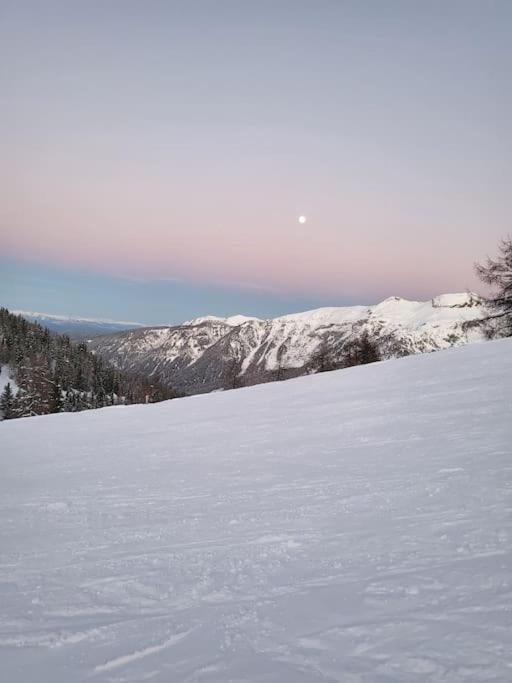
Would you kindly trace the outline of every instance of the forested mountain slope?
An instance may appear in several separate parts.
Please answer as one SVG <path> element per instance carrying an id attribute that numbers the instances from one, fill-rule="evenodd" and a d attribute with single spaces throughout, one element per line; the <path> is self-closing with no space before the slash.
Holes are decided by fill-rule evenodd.
<path id="1" fill-rule="evenodd" d="M 5 419 L 61 412 L 71 412 L 123 403 L 135 403 L 160 400 L 173 397 L 173 392 L 159 384 L 156 379 L 146 380 L 120 371 L 89 351 L 84 343 L 72 343 L 68 336 L 54 334 L 36 323 L 31 323 L 20 316 L 11 314 L 6 308 L 0 308 L 0 363 L 4 385 L 1 389 L 0 404 L 0 417 Z"/>

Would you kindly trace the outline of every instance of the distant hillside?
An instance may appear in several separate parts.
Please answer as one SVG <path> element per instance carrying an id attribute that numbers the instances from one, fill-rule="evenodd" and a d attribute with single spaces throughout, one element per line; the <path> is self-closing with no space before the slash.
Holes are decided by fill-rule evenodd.
<path id="1" fill-rule="evenodd" d="M 38 323 L 53 332 L 67 335 L 73 340 L 86 340 L 96 336 L 110 334 L 121 331 L 144 327 L 141 323 L 136 322 L 118 321 L 62 316 L 45 313 L 19 310 L 13 310 L 13 314 L 20 315 L 29 321 Z"/>
<path id="2" fill-rule="evenodd" d="M 68 336 L 55 334 L 38 324 L 29 322 L 22 317 L 11 313 L 6 308 L 0 308 L 0 360 L 2 384 L 0 402 L 0 410 L 4 419 L 60 412 L 72 412 L 118 404 L 153 402 L 173 397 L 174 393 L 168 387 L 164 388 L 155 378 L 148 380 L 119 371 L 87 349 L 85 343 L 73 343 Z"/>
<path id="3" fill-rule="evenodd" d="M 437 350 L 482 339 L 483 335 L 477 323 L 486 313 L 482 302 L 474 293 L 444 294 L 426 302 L 418 302 L 392 297 L 374 306 L 335 307 L 318 309 L 268 320 L 238 316 L 227 318 L 208 316 L 195 319 L 178 326 L 139 329 L 97 338 L 91 341 L 89 347 L 120 369 L 150 376 L 158 375 L 163 382 L 183 393 L 191 394 L 250 385 L 354 365 L 369 359 L 384 359 Z"/>

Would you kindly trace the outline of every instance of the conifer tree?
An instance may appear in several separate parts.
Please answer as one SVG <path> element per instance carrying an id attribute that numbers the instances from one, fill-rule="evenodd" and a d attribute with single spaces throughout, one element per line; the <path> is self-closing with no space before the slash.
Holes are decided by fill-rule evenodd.
<path id="1" fill-rule="evenodd" d="M 10 382 L 7 382 L 2 393 L 0 397 L 0 410 L 3 419 L 9 419 L 13 417 L 13 411 L 14 397 L 11 386 Z"/>
<path id="2" fill-rule="evenodd" d="M 489 336 L 493 336 L 494 333 L 505 336 L 512 336 L 512 236 L 500 240 L 498 257 L 494 259 L 488 257 L 485 263 L 475 265 L 476 272 L 482 282 L 490 286 L 492 292 L 485 300 L 490 312 L 489 316 L 482 321 L 488 325 Z"/>

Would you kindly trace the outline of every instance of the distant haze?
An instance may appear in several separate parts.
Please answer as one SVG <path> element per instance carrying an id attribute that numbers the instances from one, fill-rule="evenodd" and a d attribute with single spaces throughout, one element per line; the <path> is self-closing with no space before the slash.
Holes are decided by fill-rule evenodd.
<path id="1" fill-rule="evenodd" d="M 0 28 L 2 107 L 0 172 L 2 257 L 8 265 L 8 306 L 84 315 L 169 322 L 178 294 L 181 319 L 207 313 L 271 315 L 312 305 L 376 302 L 392 294 L 414 298 L 477 287 L 472 262 L 494 252 L 498 237 L 510 231 L 512 149 L 510 84 L 512 3 L 464 0 L 447 2 L 304 1 L 300 0 L 72 3 L 3 1 Z M 163 294 L 157 311 L 149 298 L 146 313 L 111 293 L 108 306 L 97 295 L 95 279 L 170 283 L 169 314 L 165 315 Z M 44 268 L 58 282 L 62 273 L 80 272 L 81 291 L 49 286 L 45 296 L 21 276 L 27 268 Z M 24 280 L 23 291 L 14 288 L 14 281 Z"/>

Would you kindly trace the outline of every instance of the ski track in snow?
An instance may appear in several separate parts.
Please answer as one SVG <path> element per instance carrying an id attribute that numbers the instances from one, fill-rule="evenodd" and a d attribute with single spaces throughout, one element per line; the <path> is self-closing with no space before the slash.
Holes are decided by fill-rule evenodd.
<path id="1" fill-rule="evenodd" d="M 157 653 L 162 651 L 178 642 L 188 635 L 191 632 L 185 632 L 173 636 L 160 644 L 152 646 L 146 648 L 117 658 L 109 661 L 104 664 L 97 665 L 95 668 L 95 672 L 102 672 L 117 668 L 129 664 L 134 661 Z"/>
<path id="2" fill-rule="evenodd" d="M 9 683 L 152 682 L 323 682 L 512 681 L 512 340 L 503 340 L 267 385 L 188 398 L 150 406 L 130 406 L 0 423 L 0 679 Z"/>

